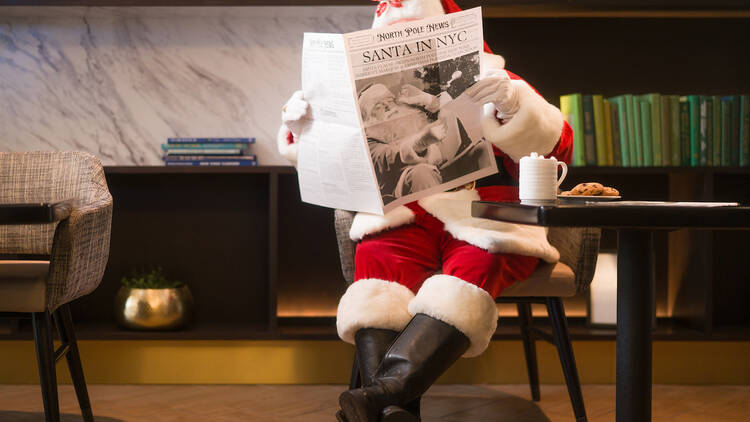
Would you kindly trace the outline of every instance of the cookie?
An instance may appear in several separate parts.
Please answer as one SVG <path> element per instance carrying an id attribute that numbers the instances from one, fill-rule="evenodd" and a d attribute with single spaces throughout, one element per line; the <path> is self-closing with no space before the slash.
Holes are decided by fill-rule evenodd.
<path id="1" fill-rule="evenodd" d="M 586 183 L 582 183 L 577 185 L 571 190 L 571 194 L 575 195 L 596 196 L 601 195 L 604 188 L 600 183 L 592 182 L 588 182 Z"/>
<path id="2" fill-rule="evenodd" d="M 571 191 L 564 191 L 559 194 L 562 196 L 570 196 L 572 195 Z"/>
<path id="3" fill-rule="evenodd" d="M 617 189 L 610 187 L 604 187 L 601 194 L 603 196 L 619 196 L 619 192 Z"/>

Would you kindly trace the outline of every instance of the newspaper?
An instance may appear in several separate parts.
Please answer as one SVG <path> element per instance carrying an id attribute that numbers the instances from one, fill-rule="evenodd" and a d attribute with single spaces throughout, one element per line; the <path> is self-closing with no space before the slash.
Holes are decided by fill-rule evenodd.
<path id="1" fill-rule="evenodd" d="M 335 208 L 383 214 L 398 206 L 432 194 L 453 189 L 497 172 L 496 165 L 490 143 L 484 139 L 480 122 L 482 106 L 463 92 L 480 79 L 483 45 L 481 7 L 461 12 L 346 34 L 305 33 L 302 60 L 302 90 L 310 108 L 298 135 L 298 174 L 301 197 L 304 202 Z"/>

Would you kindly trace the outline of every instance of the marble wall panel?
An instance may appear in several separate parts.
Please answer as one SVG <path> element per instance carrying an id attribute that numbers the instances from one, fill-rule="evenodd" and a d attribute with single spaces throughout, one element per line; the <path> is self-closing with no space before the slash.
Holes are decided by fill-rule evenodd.
<path id="1" fill-rule="evenodd" d="M 38 150 L 86 150 L 99 156 L 105 165 L 161 165 L 160 145 L 170 136 L 253 136 L 257 140 L 254 150 L 263 165 L 288 164 L 276 151 L 275 142 L 282 105 L 300 83 L 301 40 L 303 32 L 347 32 L 370 27 L 373 7 L 264 7 L 152 8 L 0 7 L 0 151 Z"/>

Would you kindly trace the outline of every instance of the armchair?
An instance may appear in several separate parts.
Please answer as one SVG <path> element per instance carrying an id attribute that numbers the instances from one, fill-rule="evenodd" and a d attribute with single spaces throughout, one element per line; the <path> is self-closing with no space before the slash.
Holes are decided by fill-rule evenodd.
<path id="1" fill-rule="evenodd" d="M 593 278 L 597 257 L 601 232 L 599 228 L 551 228 L 548 233 L 548 241 L 560 251 L 560 261 L 555 264 L 541 263 L 529 279 L 517 283 L 504 290 L 496 300 L 497 303 L 517 303 L 521 336 L 523 341 L 532 399 L 536 401 L 540 400 L 539 383 L 535 341 L 539 338 L 556 345 L 561 362 L 576 420 L 582 422 L 587 420 L 585 409 L 562 300 L 563 297 L 569 297 L 587 289 Z M 349 211 L 335 210 L 335 226 L 343 276 L 348 285 L 354 280 L 354 256 L 356 245 L 349 237 L 349 231 L 355 214 Z M 533 326 L 531 311 L 531 303 L 545 303 L 553 331 L 552 335 Z M 349 388 L 358 388 L 360 381 L 355 357 Z"/>
<path id="2" fill-rule="evenodd" d="M 112 212 L 112 198 L 109 192 L 100 161 L 89 153 L 48 151 L 44 152 L 0 152 L 0 205 L 17 204 L 67 202 L 61 212 L 53 213 L 45 220 L 31 221 L 27 218 L 8 219 L 0 222 L 0 313 L 31 313 L 46 421 L 60 421 L 55 362 L 66 356 L 84 421 L 94 421 L 84 378 L 69 306 L 70 302 L 93 291 L 101 281 L 108 258 Z M 62 345 L 58 351 L 53 350 L 51 321 L 54 319 Z"/>

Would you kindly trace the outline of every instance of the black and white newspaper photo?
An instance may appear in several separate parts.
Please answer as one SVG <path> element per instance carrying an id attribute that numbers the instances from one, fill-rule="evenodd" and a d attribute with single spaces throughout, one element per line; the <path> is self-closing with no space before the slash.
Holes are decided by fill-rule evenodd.
<path id="1" fill-rule="evenodd" d="M 483 138 L 480 120 L 483 104 L 475 103 L 464 91 L 479 80 L 483 45 L 480 8 L 468 11 L 343 35 L 344 51 L 321 50 L 323 36 L 339 41 L 334 34 L 305 34 L 305 52 L 303 56 L 303 74 L 314 75 L 303 78 L 303 90 L 311 105 L 312 117 L 300 141 L 299 179 L 303 201 L 331 207 L 382 214 L 395 207 L 438 192 L 450 190 L 497 172 L 490 143 Z M 345 54 L 347 65 L 331 70 L 331 58 Z M 349 77 L 332 81 L 331 73 L 349 72 Z"/>
<path id="2" fill-rule="evenodd" d="M 483 137 L 479 121 L 481 105 L 472 103 L 470 98 L 461 94 L 479 79 L 480 53 L 474 52 L 460 57 L 395 73 L 357 80 L 356 85 L 361 116 L 382 200 L 385 206 L 403 197 L 401 202 L 413 200 L 422 192 L 434 193 L 436 189 L 443 190 L 477 179 L 476 173 L 493 167 L 494 161 L 490 145 Z"/>

